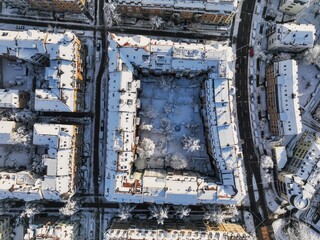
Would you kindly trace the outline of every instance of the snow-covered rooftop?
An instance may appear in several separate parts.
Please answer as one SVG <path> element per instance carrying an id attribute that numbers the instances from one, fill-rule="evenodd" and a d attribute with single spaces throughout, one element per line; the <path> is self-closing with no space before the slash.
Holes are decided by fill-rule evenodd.
<path id="1" fill-rule="evenodd" d="M 0 108 L 18 108 L 20 107 L 19 100 L 19 90 L 12 90 L 0 89 Z"/>
<path id="2" fill-rule="evenodd" d="M 76 161 L 77 156 L 75 150 L 79 147 L 80 139 L 78 135 L 81 131 L 80 127 L 73 125 L 51 124 L 35 124 L 33 134 L 33 144 L 43 148 L 47 148 L 46 154 L 42 156 L 42 163 L 46 168 L 46 175 L 42 178 L 35 178 L 38 176 L 34 176 L 27 172 L 19 172 L 13 173 L 1 172 L 2 185 L 0 183 L 0 198 L 17 198 L 29 201 L 43 198 L 48 199 L 59 200 L 62 194 L 70 194 L 76 189 L 76 175 L 78 171 Z M 6 125 L 1 123 L 1 127 Z"/>
<path id="3" fill-rule="evenodd" d="M 78 238 L 79 230 L 79 223 L 76 221 L 57 220 L 56 218 L 40 218 L 36 220 L 36 223 L 30 224 L 24 237 L 24 240 L 35 239 L 58 239 L 71 240 L 76 239 Z"/>
<path id="4" fill-rule="evenodd" d="M 281 61 L 275 64 L 276 70 L 277 85 L 278 107 L 279 107 L 278 112 L 280 115 L 280 121 L 282 122 L 283 130 L 284 135 L 290 135 L 297 134 L 301 133 L 302 129 L 302 122 L 299 109 L 299 99 L 297 95 L 298 91 L 298 69 L 297 64 L 295 60 L 284 60 L 286 61 Z"/>
<path id="5" fill-rule="evenodd" d="M 273 28 L 273 32 L 268 38 L 268 46 L 269 50 L 287 51 L 291 52 L 300 51 L 312 47 L 314 43 L 316 30 L 314 25 L 310 24 L 303 24 L 287 23 L 282 24 L 276 24 Z"/>
<path id="6" fill-rule="evenodd" d="M 320 173 L 320 140 L 319 136 L 310 134 L 312 133 L 305 132 L 300 139 L 297 144 L 294 150 L 293 158 L 290 159 L 285 166 L 284 170 L 279 174 L 282 181 L 286 183 L 287 192 L 286 193 L 289 202 L 296 207 L 300 209 L 304 209 L 308 207 L 314 195 L 319 188 L 320 178 L 319 171 Z"/>
<path id="7" fill-rule="evenodd" d="M 45 80 L 47 84 L 42 84 L 41 89 L 36 89 L 35 94 L 35 111 L 42 111 L 71 112 L 81 111 L 82 107 L 79 103 L 83 101 L 79 94 L 79 89 L 78 85 L 82 82 L 82 65 L 80 53 L 81 45 L 80 41 L 73 33 L 67 32 L 65 34 L 51 33 L 46 33 L 34 30 L 20 32 L 4 30 L 0 32 L 0 54 L 14 57 L 42 66 L 49 64 L 50 66 L 46 68 Z"/>
<path id="8" fill-rule="evenodd" d="M 209 44 L 201 44 L 179 43 L 170 40 L 154 39 L 143 36 L 118 35 L 109 33 L 109 77 L 107 143 L 106 184 L 106 196 L 110 201 L 127 202 L 153 202 L 179 204 L 218 203 L 237 203 L 243 199 L 244 190 L 241 177 L 234 177 L 234 171 L 241 172 L 240 167 L 241 154 L 239 151 L 237 134 L 235 128 L 233 116 L 232 95 L 234 91 L 231 80 L 233 76 L 232 67 L 233 57 L 231 49 L 227 46 L 219 43 Z M 209 134 L 216 134 L 207 139 L 213 147 L 210 151 L 215 152 L 212 157 L 217 161 L 221 179 L 223 185 L 219 185 L 214 179 L 207 178 L 197 174 L 185 171 L 179 172 L 167 172 L 166 170 L 152 169 L 141 172 L 133 172 L 132 165 L 136 158 L 136 147 L 139 140 L 136 129 L 140 121 L 136 110 L 140 108 L 140 101 L 138 97 L 138 92 L 140 88 L 140 81 L 135 79 L 135 68 L 147 74 L 188 74 L 192 75 L 210 71 L 209 78 L 206 82 L 207 87 L 203 90 L 211 93 L 211 99 L 208 95 L 207 107 L 211 107 L 212 114 L 208 112 L 208 121 L 216 122 L 209 128 Z M 218 111 L 213 108 L 216 103 Z M 217 118 L 216 110 L 219 115 Z"/>
<path id="9" fill-rule="evenodd" d="M 10 144 L 11 140 L 11 135 L 14 130 L 15 130 L 16 126 L 16 122 L 12 121 L 0 121 L 0 144 Z"/>
<path id="10" fill-rule="evenodd" d="M 166 9 L 174 8 L 177 11 L 182 11 L 182 12 L 186 9 L 191 9 L 191 11 L 214 11 L 219 13 L 230 12 L 235 12 L 238 2 L 234 0 L 222 0 L 224 1 L 216 0 L 209 0 L 205 1 L 197 0 L 162 0 L 158 1 L 152 0 L 113 0 L 116 4 L 121 5 L 140 5 L 146 7 L 154 7 L 158 9 L 160 7 Z"/>

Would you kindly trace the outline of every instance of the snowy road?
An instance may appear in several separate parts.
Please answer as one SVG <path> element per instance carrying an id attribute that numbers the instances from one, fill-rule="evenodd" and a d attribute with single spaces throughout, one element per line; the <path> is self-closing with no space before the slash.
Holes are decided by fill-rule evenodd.
<path id="1" fill-rule="evenodd" d="M 248 57 L 250 37 L 251 31 L 250 27 L 252 22 L 252 16 L 256 2 L 252 0 L 246 0 L 242 3 L 241 16 L 240 14 L 241 21 L 239 25 L 237 44 L 236 78 L 237 94 L 237 108 L 240 133 L 240 137 L 245 143 L 242 145 L 245 165 L 247 173 L 247 181 L 251 212 L 254 217 L 254 222 L 258 239 L 262 239 L 261 227 L 267 226 L 270 237 L 273 235 L 271 223 L 267 217 L 268 215 L 267 209 L 264 201 L 256 202 L 253 186 L 252 178 L 253 174 L 258 183 L 262 182 L 259 167 L 259 161 L 255 154 L 253 154 L 255 148 L 251 134 L 250 113 L 248 101 Z M 259 183 L 258 188 L 259 198 L 264 199 L 263 187 Z M 262 209 L 262 214 L 258 211 L 260 206 Z"/>

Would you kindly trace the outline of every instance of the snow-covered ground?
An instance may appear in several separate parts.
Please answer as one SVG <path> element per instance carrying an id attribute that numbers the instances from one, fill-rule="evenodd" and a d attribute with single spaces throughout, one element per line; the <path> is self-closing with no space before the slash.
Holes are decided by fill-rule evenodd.
<path id="1" fill-rule="evenodd" d="M 25 167 L 25 168 L 31 164 L 30 153 L 32 150 L 28 147 L 13 145 L 0 145 L 0 168 L 16 168 Z"/>
<path id="2" fill-rule="evenodd" d="M 284 219 L 280 219 L 275 221 L 272 223 L 273 231 L 274 229 L 274 235 L 276 240 L 287 240 L 287 239 L 283 232 L 283 228 L 285 224 L 285 220 Z"/>
<path id="3" fill-rule="evenodd" d="M 7 59 L 0 57 L 1 67 L 0 87 L 3 88 L 17 89 L 19 90 L 30 91 L 32 88 L 32 82 L 33 84 L 32 78 L 36 75 L 40 77 L 41 77 L 41 73 L 40 72 L 40 75 L 38 70 L 33 70 L 32 66 L 28 63 L 22 63 L 22 61 L 11 61 Z M 44 74 L 43 70 L 42 74 Z"/>
<path id="4" fill-rule="evenodd" d="M 253 217 L 251 213 L 247 211 L 243 211 L 245 226 L 245 227 L 247 231 L 252 237 L 254 239 L 256 239 L 256 236 L 254 222 Z"/>
<path id="5" fill-rule="evenodd" d="M 141 102 L 142 108 L 140 112 L 141 125 L 139 129 L 139 134 L 141 141 L 145 138 L 151 139 L 155 144 L 155 149 L 154 153 L 147 164 L 147 168 L 164 168 L 167 166 L 176 167 L 172 161 L 175 157 L 171 157 L 169 161 L 167 160 L 168 156 L 176 156 L 187 159 L 186 169 L 208 174 L 213 173 L 206 147 L 204 129 L 200 113 L 200 90 L 203 77 L 197 77 L 193 79 L 187 79 L 183 78 L 177 79 L 173 77 L 166 76 L 158 77 L 141 78 L 142 85 Z M 186 137 L 191 137 L 197 142 L 193 146 L 186 146 L 183 141 Z"/>
<path id="6" fill-rule="evenodd" d="M 310 101 L 313 97 L 312 94 L 316 94 L 315 93 L 319 88 L 320 84 L 320 80 L 316 77 L 320 72 L 316 67 L 315 65 L 298 64 L 298 78 L 299 102 L 300 106 L 305 107 Z"/>

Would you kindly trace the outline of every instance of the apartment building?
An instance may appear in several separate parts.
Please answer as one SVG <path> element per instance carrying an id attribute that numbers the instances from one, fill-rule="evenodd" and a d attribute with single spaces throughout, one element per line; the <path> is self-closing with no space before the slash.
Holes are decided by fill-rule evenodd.
<path id="1" fill-rule="evenodd" d="M 310 206 L 311 200 L 316 192 L 319 188 L 320 158 L 320 138 L 315 134 L 305 132 L 297 143 L 294 149 L 293 156 L 291 159 L 289 159 L 282 171 L 278 173 L 278 183 L 276 184 L 277 190 L 280 196 L 287 201 L 293 206 L 299 209 L 306 209 Z"/>
<path id="2" fill-rule="evenodd" d="M 35 240 L 33 239 L 50 240 L 54 239 L 57 240 L 78 240 L 80 236 L 79 235 L 80 224 L 76 221 L 58 219 L 57 217 L 42 217 L 35 220 L 33 224 L 29 224 L 29 226 L 23 240 Z"/>
<path id="3" fill-rule="evenodd" d="M 105 234 L 107 240 L 125 239 L 146 240 L 160 239 L 183 240 L 191 239 L 196 240 L 230 239 L 240 239 L 247 240 L 251 239 L 250 235 L 238 224 L 227 223 L 219 224 L 218 226 L 214 226 L 211 224 L 204 224 L 202 220 L 194 220 L 189 223 L 181 220 L 173 219 L 166 219 L 163 225 L 158 225 L 156 220 L 133 220 L 126 222 L 114 219 L 110 227 Z"/>
<path id="4" fill-rule="evenodd" d="M 12 121 L 0 121 L 0 144 L 8 145 L 9 144 L 14 144 L 13 137 L 14 132 L 21 126 L 22 126 L 21 123 L 19 123 Z"/>
<path id="5" fill-rule="evenodd" d="M 3 56 L 12 60 L 20 59 L 45 68 L 45 84 L 37 85 L 35 92 L 35 111 L 62 112 L 77 112 L 82 111 L 84 106 L 83 89 L 84 84 L 83 77 L 83 66 L 82 45 L 79 39 L 71 32 L 67 32 L 63 34 L 51 33 L 46 33 L 34 30 L 22 31 L 24 32 L 12 31 L 0 31 L 0 54 Z"/>
<path id="6" fill-rule="evenodd" d="M 26 92 L 18 90 L 8 89 L 0 89 L 0 108 L 12 108 L 10 109 L 17 108 L 25 108 L 28 106 L 28 102 L 30 98 L 30 94 Z"/>
<path id="7" fill-rule="evenodd" d="M 84 11 L 86 7 L 86 0 L 3 0 L 5 3 L 13 7 L 24 8 L 32 8 L 41 10 L 45 11 L 60 12 L 65 12 L 80 13 Z"/>
<path id="8" fill-rule="evenodd" d="M 136 0 L 132 1 L 126 0 L 113 0 L 112 3 L 116 6 L 116 10 L 124 16 L 140 19 L 148 19 L 153 16 L 158 16 L 167 21 L 177 21 L 183 23 L 199 22 L 204 24 L 225 25 L 229 25 L 231 22 L 237 8 L 237 0 L 213 1 L 171 0 L 162 0 L 158 1 L 146 0 Z"/>
<path id="9" fill-rule="evenodd" d="M 281 0 L 280 2 L 279 9 L 280 11 L 290 15 L 295 15 L 299 12 L 301 11 L 308 6 L 310 1 L 308 0 Z"/>
<path id="10" fill-rule="evenodd" d="M 313 47 L 315 39 L 315 34 L 316 30 L 314 25 L 308 24 L 284 23 L 286 24 L 276 24 L 268 30 L 268 49 L 272 51 L 295 52 L 300 52 L 309 48 Z"/>
<path id="11" fill-rule="evenodd" d="M 232 64 L 232 52 L 229 47 L 221 44 L 211 45 L 188 43 L 180 43 L 170 40 L 154 39 L 144 36 L 118 35 L 109 33 L 109 80 L 107 136 L 106 189 L 105 195 L 109 201 L 128 202 L 154 202 L 186 205 L 191 204 L 205 203 L 236 204 L 241 201 L 245 193 L 243 182 L 240 163 L 242 155 L 238 147 L 239 142 L 235 128 L 235 124 L 232 113 L 233 109 L 231 98 L 233 73 L 229 68 Z M 134 171 L 133 164 L 137 157 L 136 150 L 139 139 L 137 130 L 140 120 L 136 115 L 140 107 L 139 95 L 140 83 L 135 73 L 136 68 L 145 76 L 153 74 L 157 76 L 168 74 L 173 74 L 177 76 L 194 76 L 203 72 L 210 72 L 208 79 L 201 92 L 203 100 L 201 112 L 207 129 L 206 143 L 211 155 L 213 164 L 216 168 L 216 176 L 220 180 L 187 171 L 169 171 L 162 169 L 146 169 L 142 171 Z"/>
<path id="12" fill-rule="evenodd" d="M 297 95 L 298 91 L 298 68 L 295 60 L 287 60 L 283 61 L 275 62 L 273 64 L 269 64 L 266 68 L 266 73 L 267 87 L 266 91 L 267 95 L 267 103 L 269 123 L 270 130 L 273 135 L 276 136 L 295 135 L 301 133 L 302 129 L 302 122 L 299 107 L 299 100 Z"/>
<path id="13" fill-rule="evenodd" d="M 42 165 L 45 166 L 44 175 L 40 177 L 36 174 L 26 171 L 12 172 L 0 171 L 0 198 L 14 198 L 23 199 L 27 201 L 42 199 L 60 200 L 66 199 L 71 195 L 77 191 L 80 185 L 79 169 L 81 162 L 83 139 L 83 127 L 75 125 L 51 124 L 35 124 L 33 134 L 33 145 L 35 145 L 37 153 L 42 156 Z"/>

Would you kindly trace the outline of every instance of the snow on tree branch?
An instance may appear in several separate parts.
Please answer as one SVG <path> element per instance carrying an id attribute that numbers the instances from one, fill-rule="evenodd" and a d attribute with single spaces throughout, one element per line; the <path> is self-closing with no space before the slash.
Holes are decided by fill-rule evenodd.
<path id="1" fill-rule="evenodd" d="M 187 207 L 189 206 L 184 206 L 180 205 L 177 210 L 176 213 L 179 217 L 181 219 L 188 217 L 190 215 L 191 209 Z"/>
<path id="2" fill-rule="evenodd" d="M 139 144 L 137 148 L 137 153 L 139 154 L 139 158 L 144 159 L 150 158 L 154 153 L 155 148 L 155 144 L 154 143 L 151 139 L 147 138 L 144 138 Z"/>
<path id="3" fill-rule="evenodd" d="M 34 216 L 35 215 L 41 213 L 44 209 L 44 208 L 43 204 L 37 201 L 33 201 L 31 202 L 27 202 L 25 203 L 25 207 L 21 215 L 23 217 L 33 218 Z"/>
<path id="4" fill-rule="evenodd" d="M 274 163 L 271 157 L 270 157 L 266 155 L 262 155 L 261 158 L 261 167 L 264 169 L 269 169 L 274 167 Z"/>
<path id="5" fill-rule="evenodd" d="M 163 29 L 165 23 L 161 17 L 157 16 L 152 16 L 150 20 L 152 28 L 153 29 Z"/>
<path id="6" fill-rule="evenodd" d="M 65 205 L 65 206 L 59 209 L 59 212 L 64 215 L 67 216 L 69 216 L 73 215 L 79 211 L 80 209 L 79 210 L 79 205 L 78 201 L 73 200 L 69 200 Z"/>
<path id="7" fill-rule="evenodd" d="M 136 206 L 137 205 L 127 204 L 120 204 L 118 211 L 118 216 L 123 222 L 123 220 L 127 220 L 131 218 L 132 216 L 131 212 L 133 211 Z"/>
<path id="8" fill-rule="evenodd" d="M 107 27 L 111 27 L 114 24 L 118 25 L 120 24 L 122 20 L 120 14 L 116 11 L 117 5 L 114 3 L 105 3 L 104 6 L 105 15 L 104 13 L 105 19 L 105 23 Z"/>
<path id="9" fill-rule="evenodd" d="M 20 144 L 26 146 L 30 145 L 30 144 L 32 140 L 32 131 L 27 129 L 25 126 L 22 126 L 15 130 L 11 135 L 10 142 L 14 144 Z"/>
<path id="10" fill-rule="evenodd" d="M 151 214 L 151 215 L 149 219 L 154 218 L 156 218 L 158 223 L 159 224 L 163 225 L 166 218 L 168 218 L 168 214 L 169 208 L 168 206 L 156 205 L 151 205 L 148 209 L 150 210 Z"/>
<path id="11" fill-rule="evenodd" d="M 153 129 L 153 125 L 151 124 L 147 124 L 143 123 L 141 124 L 140 124 L 139 128 L 141 129 L 139 130 L 150 131 Z"/>
<path id="12" fill-rule="evenodd" d="M 165 158 L 165 165 L 170 167 L 176 170 L 186 169 L 188 166 L 188 160 L 185 156 L 180 153 L 176 153 L 174 154 L 168 154 Z"/>
<path id="13" fill-rule="evenodd" d="M 183 149 L 186 150 L 188 151 L 186 152 L 194 152 L 199 151 L 201 147 L 200 144 L 200 139 L 197 139 L 193 137 L 187 136 L 183 136 L 182 141 Z"/>
<path id="14" fill-rule="evenodd" d="M 222 223 L 223 223 L 226 218 L 226 215 L 224 211 L 223 213 L 221 206 L 219 205 L 209 205 L 207 206 L 206 207 L 206 211 L 203 218 L 207 221 L 211 223 L 218 225 Z"/>

